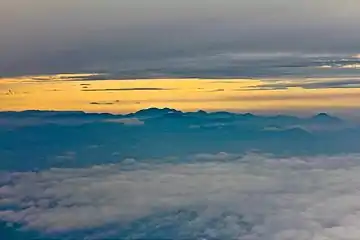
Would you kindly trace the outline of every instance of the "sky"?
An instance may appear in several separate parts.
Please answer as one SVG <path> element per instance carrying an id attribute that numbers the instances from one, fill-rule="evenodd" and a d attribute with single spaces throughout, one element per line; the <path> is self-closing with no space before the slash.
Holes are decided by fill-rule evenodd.
<path id="1" fill-rule="evenodd" d="M 186 111 L 206 110 L 211 111 L 250 112 L 274 115 L 278 113 L 283 113 L 299 115 L 307 115 L 319 112 L 327 112 L 359 120 L 360 114 L 360 81 L 355 78 L 344 77 L 328 78 L 317 78 L 267 79 L 146 79 L 118 80 L 114 79 L 102 80 L 85 80 L 89 78 L 102 78 L 95 74 L 62 74 L 49 76 L 28 77 L 4 79 L 0 81 L 0 111 L 22 111 L 31 109 L 44 110 L 75 111 L 79 110 L 89 112 L 105 112 L 119 114 L 130 113 L 153 107 L 161 108 L 168 107 Z"/>
<path id="2" fill-rule="evenodd" d="M 198 109 L 212 110 L 271 112 L 288 112 L 292 110 L 312 112 L 319 111 L 358 113 L 358 75 L 360 67 L 359 47 L 360 33 L 358 24 L 360 3 L 356 0 L 304 0 L 245 0 L 235 1 L 231 0 L 217 1 L 212 0 L 176 1 L 153 0 L 149 1 L 129 0 L 116 1 L 112 0 L 97 1 L 93 0 L 62 1 L 26 0 L 4 1 L 0 2 L 0 22 L 1 26 L 0 57 L 0 109 L 4 111 L 33 109 L 50 110 L 81 110 L 95 112 L 127 113 L 150 107 L 170 107 L 190 111 Z M 227 84 L 226 80 L 237 80 L 232 84 Z M 103 91 L 92 90 L 100 87 Z M 128 91 L 118 91 L 125 87 Z"/>
<path id="3" fill-rule="evenodd" d="M 315 1 L 305 0 L 227 0 L 221 1 L 209 0 L 179 1 L 153 0 L 149 1 L 131 0 L 105 0 L 100 2 L 95 0 L 59 1 L 51 2 L 44 0 L 29 1 L 25 0 L 6 1 L 2 0 L 0 4 L 0 25 L 1 29 L 0 54 L 0 71 L 2 75 L 17 75 L 92 71 L 97 72 L 104 70 L 113 71 L 136 68 L 148 68 L 153 66 L 155 61 L 157 67 L 165 67 L 169 59 L 176 59 L 184 57 L 205 56 L 226 52 L 268 52 L 272 53 L 283 52 L 340 53 L 354 54 L 359 52 L 360 31 L 357 23 L 360 19 L 358 12 L 360 4 L 357 0 L 319 0 Z"/>

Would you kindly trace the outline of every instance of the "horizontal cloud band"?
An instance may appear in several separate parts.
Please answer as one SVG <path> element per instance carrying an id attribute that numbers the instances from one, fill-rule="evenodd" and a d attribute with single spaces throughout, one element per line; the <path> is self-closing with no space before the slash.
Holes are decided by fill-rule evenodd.
<path id="1" fill-rule="evenodd" d="M 27 228 L 52 233 L 67 232 L 92 228 L 105 228 L 110 229 L 105 237 L 123 236 L 142 238 L 167 236 L 171 238 L 187 238 L 196 237 L 256 240 L 319 239 L 337 240 L 342 239 L 358 239 L 360 226 L 360 194 L 358 188 L 360 184 L 360 155 L 341 155 L 329 157 L 322 156 L 303 158 L 275 158 L 270 156 L 250 154 L 234 161 L 234 155 L 221 153 L 216 155 L 202 154 L 192 157 L 198 159 L 217 159 L 216 162 L 185 164 L 142 164 L 133 159 L 129 159 L 120 164 L 102 165 L 81 169 L 53 169 L 41 172 L 6 173 L 2 175 L 2 186 L 0 190 L 0 217 L 3 221 L 21 223 Z"/>

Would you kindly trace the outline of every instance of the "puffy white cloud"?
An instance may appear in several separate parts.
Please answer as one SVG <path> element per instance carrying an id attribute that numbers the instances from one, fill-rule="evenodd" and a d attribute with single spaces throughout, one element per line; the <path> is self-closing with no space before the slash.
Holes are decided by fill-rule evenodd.
<path id="1" fill-rule="evenodd" d="M 157 226 L 174 223 L 180 232 L 192 232 L 208 238 L 238 238 L 248 240 L 347 240 L 358 239 L 360 232 L 360 155 L 351 155 L 281 158 L 264 155 L 250 154 L 232 161 L 222 161 L 234 155 L 222 153 L 211 156 L 212 161 L 217 155 L 221 161 L 215 162 L 172 164 L 146 164 L 136 161 L 129 165 L 115 164 L 95 166 L 83 169 L 54 169 L 38 172 L 3 173 L 1 177 L 2 186 L 0 190 L 0 220 L 22 223 L 28 228 L 48 232 L 69 231 L 113 225 L 120 229 L 125 225 L 146 217 Z M 186 215 L 183 220 L 179 221 L 181 213 Z M 207 158 L 211 155 L 200 155 Z"/>

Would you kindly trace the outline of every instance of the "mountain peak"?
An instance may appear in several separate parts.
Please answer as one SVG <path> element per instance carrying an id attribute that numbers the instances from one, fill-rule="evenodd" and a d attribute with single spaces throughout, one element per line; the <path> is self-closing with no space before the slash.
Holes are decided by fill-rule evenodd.
<path id="1" fill-rule="evenodd" d="M 207 113 L 207 112 L 203 110 L 199 110 L 195 113 L 206 115 Z"/>
<path id="2" fill-rule="evenodd" d="M 255 115 L 251 113 L 247 113 L 243 114 L 243 117 L 246 117 L 250 118 L 255 117 Z"/>
<path id="3" fill-rule="evenodd" d="M 330 115 L 326 113 L 322 112 L 324 113 L 320 113 L 316 115 L 311 118 L 312 120 L 321 121 L 337 122 L 341 122 L 341 119 L 338 118 Z"/>
<path id="4" fill-rule="evenodd" d="M 330 115 L 324 112 L 320 113 L 319 113 L 314 117 L 332 117 Z"/>
<path id="5" fill-rule="evenodd" d="M 182 113 L 182 112 L 175 109 L 167 108 L 159 108 L 151 107 L 153 108 L 143 109 L 138 111 L 133 115 L 148 116 L 152 116 L 163 115 L 175 113 Z"/>

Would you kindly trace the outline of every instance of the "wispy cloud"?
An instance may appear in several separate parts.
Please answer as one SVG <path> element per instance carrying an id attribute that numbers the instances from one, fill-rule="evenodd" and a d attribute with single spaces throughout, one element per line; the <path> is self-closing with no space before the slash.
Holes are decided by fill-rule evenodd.
<path id="1" fill-rule="evenodd" d="M 340 88 L 338 89 L 345 88 L 360 88 L 360 79 L 328 79 L 323 80 L 320 78 L 321 79 L 311 80 L 305 80 L 307 79 L 295 81 L 297 80 L 291 81 L 278 81 L 275 83 L 266 83 L 260 84 L 256 86 L 251 87 L 247 87 L 243 89 L 239 89 L 240 91 L 243 90 L 284 90 L 297 87 L 297 88 L 310 89 L 315 89 Z"/>
<path id="2" fill-rule="evenodd" d="M 145 122 L 140 120 L 137 118 L 122 118 L 120 119 L 108 119 L 103 121 L 105 122 L 116 123 L 120 123 L 125 125 L 134 126 L 140 126 L 145 124 Z"/>

